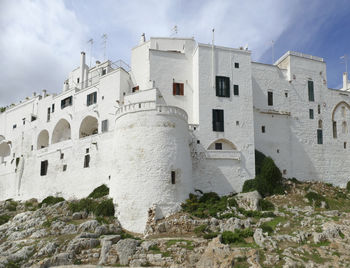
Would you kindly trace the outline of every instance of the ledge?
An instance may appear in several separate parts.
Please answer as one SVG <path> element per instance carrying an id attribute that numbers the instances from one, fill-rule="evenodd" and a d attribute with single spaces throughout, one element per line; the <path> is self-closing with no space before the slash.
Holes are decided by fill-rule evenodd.
<path id="1" fill-rule="evenodd" d="M 241 152 L 236 150 L 207 150 L 205 153 L 207 159 L 229 159 L 241 161 Z"/>

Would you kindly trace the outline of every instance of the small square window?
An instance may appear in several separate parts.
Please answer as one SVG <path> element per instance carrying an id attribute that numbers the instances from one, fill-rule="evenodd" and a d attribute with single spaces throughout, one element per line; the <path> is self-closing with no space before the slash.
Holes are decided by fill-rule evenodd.
<path id="1" fill-rule="evenodd" d="M 133 92 L 138 92 L 139 90 L 139 86 L 136 86 L 132 88 L 132 92 L 135 93 Z"/>
<path id="2" fill-rule="evenodd" d="M 222 150 L 222 143 L 215 143 L 215 150 Z"/>
<path id="3" fill-rule="evenodd" d="M 15 123 L 13 126 L 13 129 L 16 129 L 17 127 L 17 125 Z"/>
<path id="4" fill-rule="evenodd" d="M 174 96 L 177 95 L 183 96 L 184 94 L 184 84 L 182 83 L 175 83 L 174 81 L 173 86 L 173 94 Z"/>
<path id="5" fill-rule="evenodd" d="M 175 184 L 176 180 L 176 172 L 175 171 L 171 171 L 171 183 L 174 184 Z"/>
<path id="6" fill-rule="evenodd" d="M 63 171 L 64 173 L 67 169 L 67 164 L 64 164 L 63 167 Z"/>
<path id="7" fill-rule="evenodd" d="M 287 98 L 288 97 L 288 93 L 285 93 L 285 97 Z"/>
<path id="8" fill-rule="evenodd" d="M 200 144 L 200 140 L 197 140 L 197 144 Z"/>
<path id="9" fill-rule="evenodd" d="M 84 168 L 88 168 L 89 166 L 90 160 L 90 156 L 88 153 L 86 156 L 85 154 L 84 161 Z"/>
<path id="10" fill-rule="evenodd" d="M 278 148 L 277 151 L 278 154 L 280 152 Z"/>
<path id="11" fill-rule="evenodd" d="M 265 133 L 265 126 L 262 126 L 261 129 L 262 133 Z"/>
<path id="12" fill-rule="evenodd" d="M 239 94 L 239 86 L 237 85 L 232 86 L 234 87 L 234 96 L 238 96 Z"/>
<path id="13" fill-rule="evenodd" d="M 48 165 L 48 160 L 44 160 L 46 161 L 41 161 L 41 166 L 40 175 L 43 176 L 47 175 Z"/>
<path id="14" fill-rule="evenodd" d="M 239 68 L 239 63 L 237 62 L 235 62 L 234 65 L 235 68 Z"/>
<path id="15" fill-rule="evenodd" d="M 106 74 L 107 73 L 107 69 L 106 68 L 102 68 L 102 76 Z"/>
<path id="16" fill-rule="evenodd" d="M 309 109 L 309 119 L 314 119 L 314 113 L 313 109 Z"/>
<path id="17" fill-rule="evenodd" d="M 236 121 L 236 126 L 239 126 L 239 121 Z"/>
<path id="18" fill-rule="evenodd" d="M 90 153 L 89 152 L 89 148 L 86 148 L 86 154 Z"/>
<path id="19" fill-rule="evenodd" d="M 268 92 L 268 106 L 273 106 L 273 92 L 269 91 L 271 92 Z"/>
<path id="20" fill-rule="evenodd" d="M 61 153 L 60 155 L 60 159 L 64 159 L 64 153 Z"/>

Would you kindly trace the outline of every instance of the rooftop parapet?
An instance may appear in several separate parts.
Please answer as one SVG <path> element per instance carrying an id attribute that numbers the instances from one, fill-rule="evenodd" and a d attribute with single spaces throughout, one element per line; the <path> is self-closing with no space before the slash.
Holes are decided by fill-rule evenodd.
<path id="1" fill-rule="evenodd" d="M 310 55 L 298 52 L 291 51 L 287 51 L 284 55 L 279 58 L 274 64 L 274 65 L 278 65 L 280 63 L 286 58 L 289 56 L 295 56 L 303 58 L 317 61 L 322 62 L 324 62 L 324 59 L 320 57 Z"/>

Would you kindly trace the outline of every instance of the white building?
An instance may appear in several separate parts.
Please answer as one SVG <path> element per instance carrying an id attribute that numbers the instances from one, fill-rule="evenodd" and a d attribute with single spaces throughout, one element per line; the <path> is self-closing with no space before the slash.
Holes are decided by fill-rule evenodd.
<path id="1" fill-rule="evenodd" d="M 90 68 L 85 63 L 85 53 L 82 52 L 80 66 L 71 72 L 64 83 L 62 92 L 57 95 L 49 95 L 44 91 L 6 109 L 0 116 L 0 199 L 25 199 L 35 197 L 41 199 L 49 195 L 58 195 L 68 198 L 79 198 L 87 196 L 93 189 L 104 183 L 110 187 L 110 194 L 116 205 L 116 213 L 125 229 L 137 232 L 143 232 L 150 207 L 156 206 L 158 217 L 166 216 L 179 209 L 180 204 L 195 190 L 213 191 L 222 195 L 240 191 L 245 180 L 255 178 L 254 148 L 272 157 L 283 172 L 285 177 L 323 180 L 343 186 L 347 181 L 350 168 L 347 147 L 347 126 L 350 115 L 348 82 L 345 74 L 343 91 L 327 89 L 325 64 L 321 58 L 289 52 L 273 65 L 268 65 L 252 62 L 250 51 L 197 43 L 194 39 L 178 38 L 152 38 L 147 42 L 143 36 L 139 45 L 131 50 L 131 67 L 121 61 L 114 63 L 107 61 Z"/>

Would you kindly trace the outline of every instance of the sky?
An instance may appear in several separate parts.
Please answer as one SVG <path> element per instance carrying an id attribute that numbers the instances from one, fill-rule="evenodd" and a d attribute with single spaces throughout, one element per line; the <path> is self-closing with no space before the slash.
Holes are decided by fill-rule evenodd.
<path id="1" fill-rule="evenodd" d="M 0 106 L 16 103 L 35 92 L 40 93 L 44 88 L 50 93 L 60 93 L 63 83 L 70 71 L 79 66 L 81 50 L 87 52 L 87 63 L 104 59 L 104 52 L 110 60 L 115 61 L 121 59 L 130 64 L 131 48 L 138 44 L 141 34 L 145 33 L 147 37 L 193 37 L 200 43 L 211 43 L 213 27 L 215 31 L 215 45 L 234 47 L 247 46 L 252 52 L 252 60 L 270 64 L 289 50 L 296 51 L 324 58 L 327 64 L 328 88 L 340 88 L 342 83 L 342 74 L 345 70 L 345 65 L 339 57 L 346 54 L 350 56 L 350 1 L 344 0 L 219 0 L 212 1 L 206 0 L 98 0 L 0 0 L 0 58 L 3 67 L 0 72 Z M 105 51 L 102 36 L 106 33 L 108 37 Z M 94 41 L 92 48 L 88 42 L 92 37 Z M 176 24 L 178 30 L 176 35 L 173 30 Z M 274 46 L 272 54 L 272 41 Z"/>

